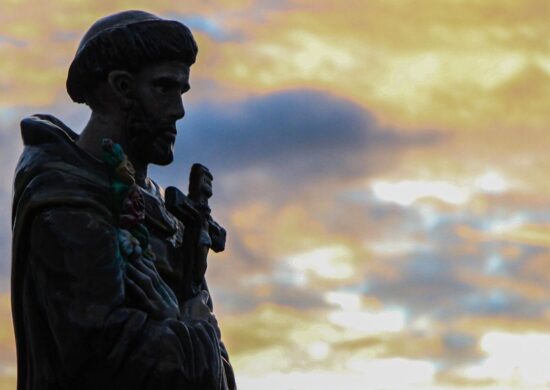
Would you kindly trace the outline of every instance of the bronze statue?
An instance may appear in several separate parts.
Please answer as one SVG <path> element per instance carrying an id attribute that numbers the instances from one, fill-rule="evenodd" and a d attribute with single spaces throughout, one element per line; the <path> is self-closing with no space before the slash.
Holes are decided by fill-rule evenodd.
<path id="1" fill-rule="evenodd" d="M 21 126 L 24 149 L 16 170 L 13 205 L 12 306 L 17 348 L 19 390 L 102 389 L 175 389 L 236 390 L 233 372 L 214 314 L 204 275 L 208 250 L 221 251 L 225 245 L 225 230 L 211 216 L 208 200 L 212 195 L 212 175 L 205 166 L 194 165 L 187 197 L 175 188 L 168 188 L 165 202 L 163 190 L 147 175 L 148 164 L 166 165 L 172 162 L 177 120 L 185 115 L 180 95 L 189 90 L 189 72 L 197 53 L 197 46 L 189 29 L 179 22 L 166 20 L 142 11 L 126 11 L 98 20 L 83 37 L 68 74 L 67 90 L 73 101 L 87 104 L 93 112 L 80 136 L 51 115 L 36 115 L 23 120 Z"/>

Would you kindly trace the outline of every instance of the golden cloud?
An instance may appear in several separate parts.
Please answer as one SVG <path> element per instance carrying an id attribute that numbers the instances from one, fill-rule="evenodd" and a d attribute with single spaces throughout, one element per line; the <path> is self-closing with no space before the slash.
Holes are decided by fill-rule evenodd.
<path id="1" fill-rule="evenodd" d="M 401 1 L 395 2 L 372 1 L 368 2 L 349 2 L 347 6 L 316 5 L 313 9 L 308 2 L 299 2 L 292 12 L 272 14 L 262 26 L 245 27 L 249 40 L 225 43 L 221 47 L 225 64 L 215 75 L 216 79 L 231 83 L 236 88 L 246 88 L 256 91 L 269 91 L 307 86 L 331 91 L 336 94 L 352 98 L 364 106 L 374 110 L 382 121 L 407 128 L 432 127 L 444 129 L 482 129 L 488 125 L 512 127 L 519 124 L 533 126 L 547 121 L 546 111 L 537 108 L 542 102 L 540 95 L 547 96 L 546 86 L 548 61 L 544 54 L 548 43 L 544 38 L 549 30 L 539 9 L 548 7 L 536 1 L 521 3 L 512 1 L 472 3 L 468 2 Z M 501 11 L 497 15 L 491 11 L 496 7 Z M 526 15 L 524 20 L 516 15 Z"/>

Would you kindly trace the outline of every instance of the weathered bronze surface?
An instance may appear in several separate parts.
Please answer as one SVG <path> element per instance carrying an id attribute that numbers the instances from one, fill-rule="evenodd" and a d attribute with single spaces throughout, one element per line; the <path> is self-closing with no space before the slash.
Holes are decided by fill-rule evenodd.
<path id="1" fill-rule="evenodd" d="M 69 70 L 67 89 L 73 101 L 86 104 L 93 110 L 89 122 L 79 135 L 51 115 L 36 115 L 22 120 L 21 127 L 24 149 L 16 170 L 13 207 L 12 307 L 17 346 L 19 390 L 100 389 L 236 389 L 233 372 L 215 317 L 205 278 L 208 250 L 223 251 L 227 232 L 212 218 L 208 200 L 212 195 L 212 175 L 206 167 L 196 164 L 192 169 L 188 195 L 172 187 L 168 189 L 166 203 L 163 191 L 147 174 L 148 164 L 166 165 L 172 162 L 177 120 L 185 115 L 180 95 L 189 89 L 189 72 L 197 53 L 197 47 L 189 29 L 179 22 L 166 20 L 141 11 L 127 11 L 98 20 L 84 36 Z"/>

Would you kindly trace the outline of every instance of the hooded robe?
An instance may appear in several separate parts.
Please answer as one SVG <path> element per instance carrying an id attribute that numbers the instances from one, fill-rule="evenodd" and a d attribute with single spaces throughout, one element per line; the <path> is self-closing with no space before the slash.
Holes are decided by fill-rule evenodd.
<path id="1" fill-rule="evenodd" d="M 44 390 L 171 389 L 231 390 L 236 388 L 232 369 L 216 325 L 206 321 L 187 318 L 158 318 L 133 304 L 124 283 L 125 268 L 117 236 L 117 222 L 111 210 L 112 197 L 108 167 L 75 145 L 78 136 L 56 118 L 46 115 L 37 115 L 23 120 L 21 126 L 24 149 L 16 169 L 12 216 L 13 237 L 12 254 L 12 308 L 18 358 L 18 390 Z M 146 203 L 146 225 L 151 233 L 151 245 L 156 257 L 155 270 L 177 296 L 185 270 L 181 264 L 182 225 L 165 209 L 158 186 L 152 185 L 149 191 L 142 190 Z"/>

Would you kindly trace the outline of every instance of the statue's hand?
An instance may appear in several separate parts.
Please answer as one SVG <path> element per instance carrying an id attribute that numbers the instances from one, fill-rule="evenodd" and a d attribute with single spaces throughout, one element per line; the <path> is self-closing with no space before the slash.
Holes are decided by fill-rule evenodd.
<path id="1" fill-rule="evenodd" d="M 203 320 L 209 322 L 214 328 L 219 340 L 221 337 L 221 335 L 217 320 L 215 316 L 211 311 L 207 303 L 209 298 L 209 294 L 207 290 L 202 290 L 198 295 L 192 298 L 185 303 L 184 308 L 184 315 L 189 318 L 197 320 Z"/>
<path id="2" fill-rule="evenodd" d="M 212 315 L 210 309 L 207 304 L 209 298 L 209 294 L 207 290 L 202 290 L 198 295 L 192 298 L 185 302 L 184 307 L 184 315 L 189 318 L 194 319 L 200 320 L 204 320 L 208 321 Z"/>
<path id="3" fill-rule="evenodd" d="M 179 309 L 175 295 L 162 279 L 158 273 L 152 261 L 144 257 L 140 257 L 136 259 L 128 262 L 125 278 L 127 293 L 131 300 L 132 305 L 147 313 L 157 320 L 172 319 L 177 319 L 179 316 Z"/>
<path id="4" fill-rule="evenodd" d="M 196 207 L 196 206 L 192 200 L 185 196 L 181 196 L 180 201 L 178 210 L 179 212 L 177 215 L 180 220 L 187 226 L 200 226 L 201 220 L 202 219 L 200 214 Z"/>

